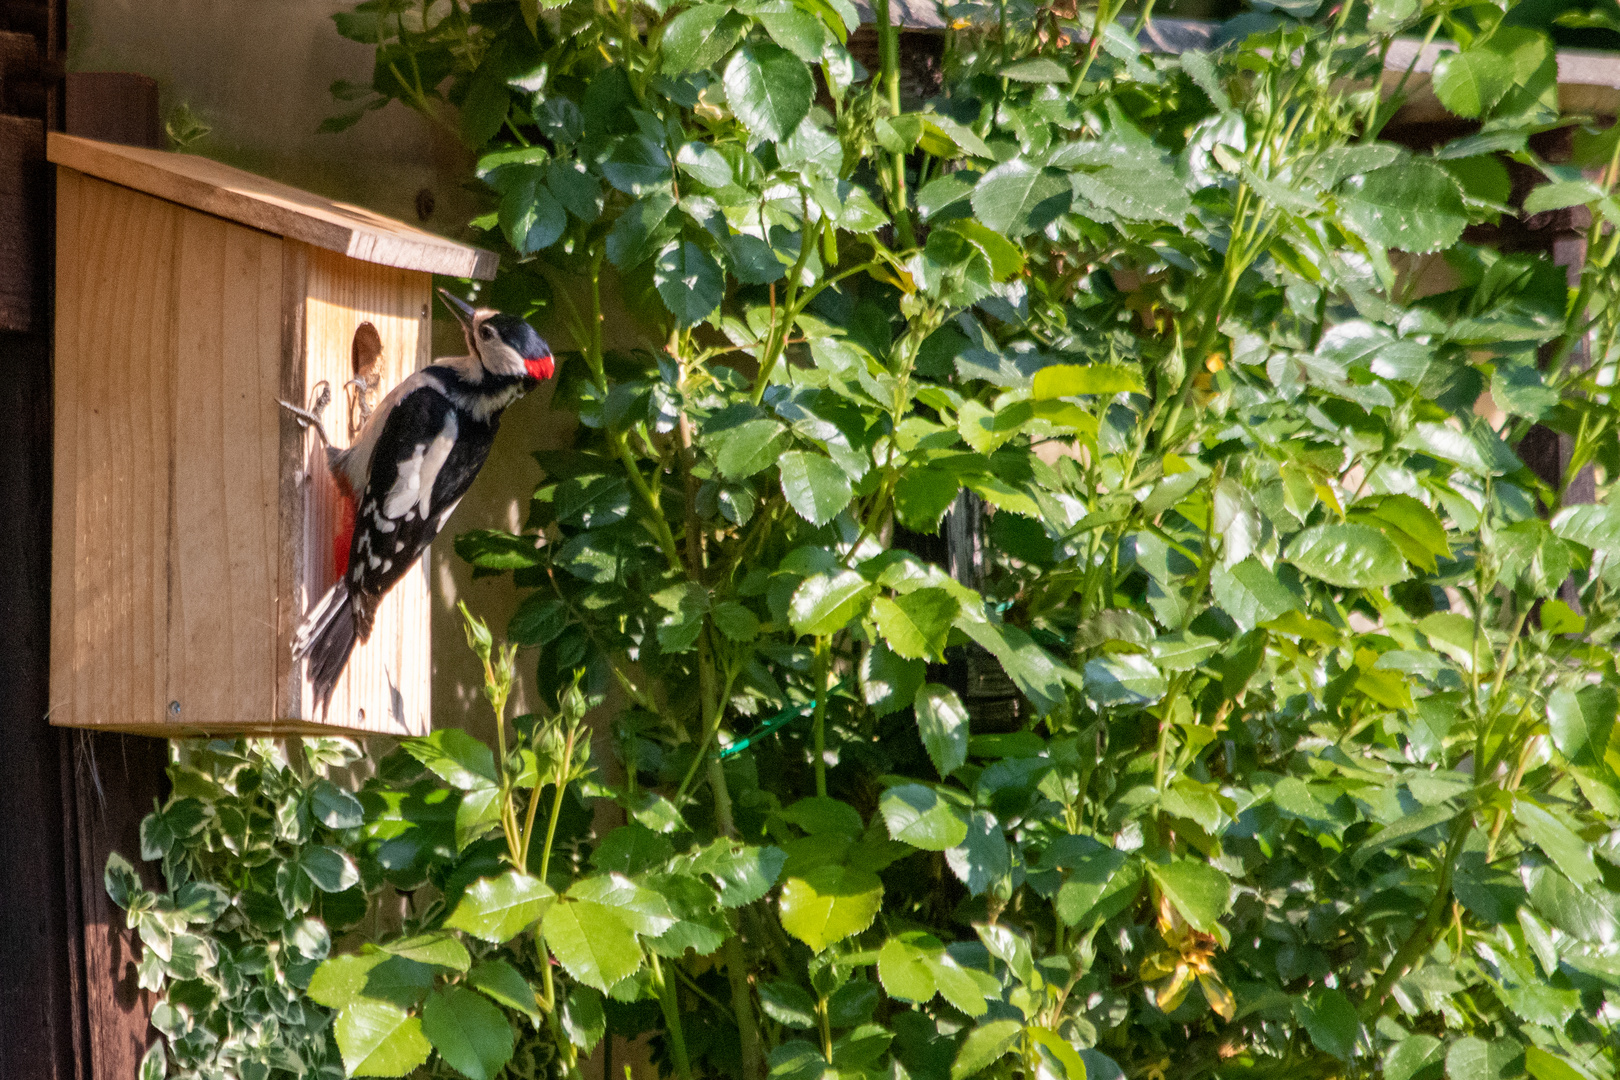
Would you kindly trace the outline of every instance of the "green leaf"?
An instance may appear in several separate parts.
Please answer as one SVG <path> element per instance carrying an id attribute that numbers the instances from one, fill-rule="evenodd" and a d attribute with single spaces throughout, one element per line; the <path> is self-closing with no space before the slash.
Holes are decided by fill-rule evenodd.
<path id="1" fill-rule="evenodd" d="M 658 252 L 676 231 L 670 219 L 676 203 L 671 191 L 659 189 L 638 200 L 620 214 L 606 238 L 605 247 L 608 260 L 616 267 L 627 269 L 641 264 Z"/>
<path id="2" fill-rule="evenodd" d="M 338 1014 L 333 1029 L 347 1075 L 352 1077 L 363 1076 L 399 1077 L 407 1074 L 426 1062 L 433 1047 L 422 1033 L 421 1022 L 394 1004 L 360 999 L 349 1004 Z"/>
<path id="3" fill-rule="evenodd" d="M 1567 878 L 1578 887 L 1594 884 L 1602 878 L 1592 856 L 1590 846 L 1553 815 L 1535 803 L 1523 797 L 1514 799 L 1514 819 L 1521 832 L 1547 855 Z"/>
<path id="4" fill-rule="evenodd" d="M 142 883 L 131 863 L 117 852 L 110 852 L 104 870 L 103 883 L 108 895 L 118 907 L 127 909 L 131 897 L 144 891 Z"/>
<path id="5" fill-rule="evenodd" d="M 1448 110 L 1460 117 L 1476 119 L 1492 108 L 1512 88 L 1514 72 L 1511 67 L 1502 63 L 1501 57 L 1488 48 L 1471 48 L 1456 52 L 1445 52 L 1435 61 L 1431 83 L 1437 97 Z"/>
<path id="6" fill-rule="evenodd" d="M 467 984 L 483 993 L 495 1001 L 527 1016 L 537 1025 L 542 1018 L 537 999 L 533 989 L 518 970 L 504 960 L 492 959 L 481 962 L 472 968 L 467 977 Z"/>
<path id="7" fill-rule="evenodd" d="M 944 685 L 928 683 L 919 689 L 914 700 L 915 714 L 923 744 L 940 777 L 945 779 L 966 763 L 968 747 L 969 719 L 966 709 L 954 691 Z"/>
<path id="8" fill-rule="evenodd" d="M 816 1001 L 803 988 L 786 982 L 770 982 L 762 984 L 758 988 L 762 1006 L 768 1016 L 786 1026 L 803 1030 L 815 1028 L 818 1022 Z"/>
<path id="9" fill-rule="evenodd" d="M 1054 910 L 1064 923 L 1071 926 L 1085 926 L 1117 914 L 1138 894 L 1142 875 L 1139 863 L 1130 859 L 1127 853 L 1099 845 L 1099 849 L 1075 860 L 1055 898 Z"/>
<path id="10" fill-rule="evenodd" d="M 389 954 L 380 951 L 356 955 L 348 954 L 329 957 L 317 967 L 306 989 L 306 995 L 315 1002 L 334 1010 L 341 1010 L 364 993 L 370 971 L 391 958 Z"/>
<path id="11" fill-rule="evenodd" d="M 789 878 L 781 889 L 780 920 L 784 929 L 819 953 L 832 944 L 865 930 L 873 921 L 882 903 L 883 886 L 875 872 L 828 863 L 815 868 L 802 877 Z"/>
<path id="12" fill-rule="evenodd" d="M 498 219 L 500 226 L 515 250 L 522 254 L 531 254 L 551 246 L 561 237 L 567 226 L 567 213 L 546 185 L 546 171 L 535 168 L 526 170 L 523 178 L 507 189 L 501 200 Z"/>
<path id="13" fill-rule="evenodd" d="M 782 491 L 790 506 L 804 518 L 817 526 L 826 524 L 848 505 L 854 494 L 847 474 L 826 456 L 802 451 L 791 451 L 781 456 L 779 463 Z"/>
<path id="14" fill-rule="evenodd" d="M 1593 1080 L 1592 1074 L 1587 1070 L 1536 1046 L 1525 1047 L 1525 1066 L 1533 1080 Z"/>
<path id="15" fill-rule="evenodd" d="M 1344 181 L 1338 201 L 1350 230 L 1382 246 L 1417 254 L 1439 251 L 1456 244 L 1469 220 L 1458 181 L 1436 162 L 1420 158 L 1410 158 Z"/>
<path id="16" fill-rule="evenodd" d="M 852 570 L 842 570 L 835 573 L 827 572 L 806 578 L 794 593 L 789 603 L 789 621 L 797 633 L 812 636 L 828 636 L 842 628 L 864 608 L 868 597 L 874 589 L 860 574 Z"/>
<path id="17" fill-rule="evenodd" d="M 755 41 L 740 47 L 725 66 L 722 79 L 729 107 L 747 129 L 757 137 L 774 141 L 783 139 L 795 129 L 808 113 L 815 94 L 815 85 L 808 68 L 793 54 L 777 45 Z"/>
<path id="18" fill-rule="evenodd" d="M 1044 57 L 1034 57 L 1004 65 L 997 73 L 1002 77 L 1018 82 L 1035 83 L 1068 84 L 1072 75 L 1072 71 L 1054 60 Z"/>
<path id="19" fill-rule="evenodd" d="M 787 49 L 807 64 L 820 62 L 826 43 L 826 33 L 823 22 L 814 15 L 801 9 L 789 7 L 784 10 L 768 10 L 763 7 L 756 10 L 756 18 L 775 42 Z"/>
<path id="20" fill-rule="evenodd" d="M 666 152 L 660 144 L 644 135 L 625 136 L 617 142 L 609 155 L 599 166 L 603 175 L 613 187 L 629 195 L 638 196 L 666 187 L 673 178 L 672 166 Z"/>
<path id="21" fill-rule="evenodd" d="M 457 851 L 464 850 L 470 844 L 481 837 L 500 820 L 500 791 L 495 785 L 486 785 L 464 793 L 456 808 L 455 833 Z"/>
<path id="22" fill-rule="evenodd" d="M 945 854 L 947 864 L 955 876 L 967 886 L 970 894 L 975 896 L 982 895 L 992 886 L 1006 878 L 1012 868 L 1012 854 L 1001 825 L 994 815 L 982 810 L 973 810 L 968 825 L 967 836 L 962 844 L 949 850 Z"/>
<path id="23" fill-rule="evenodd" d="M 1591 181 L 1578 180 L 1574 181 L 1560 181 L 1541 185 L 1531 190 L 1524 200 L 1523 209 L 1526 214 L 1539 213 L 1583 205 L 1601 200 L 1604 196 L 1603 190 Z"/>
<path id="24" fill-rule="evenodd" d="M 1384 1057 L 1384 1080 L 1437 1080 L 1443 1069 L 1445 1046 L 1438 1038 L 1425 1034 L 1416 1034 L 1408 1037 L 1393 1045 Z"/>
<path id="25" fill-rule="evenodd" d="M 1004 1019 L 981 1025 L 970 1031 L 962 1043 L 951 1068 L 951 1080 L 965 1080 L 980 1073 L 1012 1050 L 1023 1031 L 1023 1025 L 1016 1020 Z"/>
<path id="26" fill-rule="evenodd" d="M 654 271 L 654 283 L 659 295 L 680 326 L 690 326 L 706 319 L 719 305 L 724 296 L 725 287 L 722 272 L 711 256 L 699 246 L 688 240 L 669 245 L 659 256 Z"/>
<path id="27" fill-rule="evenodd" d="M 606 1019 L 602 996 L 590 987 L 575 986 L 565 1000 L 561 1014 L 561 1024 L 571 1043 L 589 1054 L 606 1034 Z"/>
<path id="28" fill-rule="evenodd" d="M 705 440 L 722 475 L 731 479 L 741 479 L 755 474 L 776 463 L 782 451 L 788 443 L 787 429 L 775 420 L 762 418 L 749 420 L 705 435 Z"/>
<path id="29" fill-rule="evenodd" d="M 1445 803 L 1439 803 L 1399 818 L 1361 843 L 1352 855 L 1352 865 L 1361 866 L 1376 853 L 1405 842 L 1438 825 L 1448 823 L 1457 815 L 1456 809 Z"/>
<path id="30" fill-rule="evenodd" d="M 310 808 L 316 820 L 327 827 L 336 830 L 359 828 L 364 822 L 364 811 L 358 799 L 351 793 L 322 777 L 310 788 Z"/>
<path id="31" fill-rule="evenodd" d="M 1380 532 L 1368 526 L 1355 524 L 1324 524 L 1303 530 L 1289 544 L 1284 557 L 1303 572 L 1331 585 L 1347 588 L 1376 588 L 1395 584 L 1412 576 L 1406 562 L 1396 545 Z"/>
<path id="32" fill-rule="evenodd" d="M 727 4 L 703 4 L 688 9 L 675 16 L 665 28 L 661 41 L 664 72 L 671 74 L 706 70 L 715 67 L 737 43 L 749 27 L 751 20 L 734 11 Z"/>
<path id="33" fill-rule="evenodd" d="M 1335 989 L 1327 989 L 1308 998 L 1296 999 L 1294 1005 L 1296 1015 L 1304 1025 L 1312 1041 L 1318 1049 L 1347 1062 L 1353 1054 L 1360 1025 L 1356 1010 L 1342 991 Z"/>
<path id="34" fill-rule="evenodd" d="M 1614 688 L 1607 686 L 1585 686 L 1576 691 L 1564 686 L 1552 693 L 1547 700 L 1547 722 L 1554 746 L 1574 765 L 1589 768 L 1602 768 L 1620 707 Z"/>
<path id="35" fill-rule="evenodd" d="M 332 893 L 343 891 L 359 883 L 360 877 L 358 869 L 350 857 L 334 848 L 320 845 L 310 845 L 298 855 L 298 866 L 322 892 Z"/>
<path id="36" fill-rule="evenodd" d="M 458 929 L 495 944 L 505 943 L 538 921 L 555 899 L 553 891 L 538 879 L 510 869 L 499 876 L 480 878 L 467 888 L 444 925 L 449 928 Z"/>
<path id="37" fill-rule="evenodd" d="M 147 1050 L 143 1056 L 137 1072 L 137 1080 L 166 1080 L 168 1069 L 168 1060 L 163 1040 L 157 1040 Z"/>
<path id="38" fill-rule="evenodd" d="M 941 517 L 956 499 L 961 487 L 960 477 L 946 470 L 924 467 L 914 467 L 906 470 L 895 484 L 893 496 L 896 516 L 902 525 L 915 531 L 929 533 L 936 531 Z"/>
<path id="39" fill-rule="evenodd" d="M 1446 1056 L 1446 1074 L 1449 1080 L 1507 1080 L 1520 1072 L 1512 1067 L 1524 1052 L 1521 1045 L 1509 1037 L 1488 1043 L 1481 1039 L 1471 1036 L 1456 1040 L 1451 1044 Z"/>
<path id="40" fill-rule="evenodd" d="M 995 232 L 1017 239 L 1042 228 L 1070 208 L 1071 186 L 1066 176 L 1057 169 L 1043 168 L 1021 157 L 1014 157 L 994 167 L 977 182 L 971 197 L 971 205 L 980 222 Z"/>
<path id="41" fill-rule="evenodd" d="M 1231 883 L 1223 872 L 1210 864 L 1194 860 L 1180 860 L 1163 865 L 1148 863 L 1148 869 L 1164 894 L 1189 925 L 1205 933 L 1211 933 L 1222 916 L 1231 908 Z"/>
<path id="42" fill-rule="evenodd" d="M 1080 676 L 1065 666 L 1055 661 L 1021 629 L 1004 624 L 997 624 L 970 618 L 965 615 L 957 620 L 956 626 L 995 657 L 1007 675 L 1031 702 L 1039 713 L 1043 714 L 1067 703 L 1067 686 L 1082 685 Z"/>
<path id="43" fill-rule="evenodd" d="M 1300 601 L 1280 580 L 1275 571 L 1269 569 L 1255 557 L 1250 556 L 1229 567 L 1217 562 L 1212 568 L 1211 589 L 1215 601 L 1243 632 L 1248 632 L 1259 624 L 1275 620 L 1300 607 Z"/>
<path id="44" fill-rule="evenodd" d="M 927 659 L 942 662 L 944 649 L 952 623 L 959 610 L 959 603 L 949 592 L 939 588 L 923 588 L 891 599 L 880 596 L 873 601 L 872 613 L 880 631 L 896 654 L 907 659 Z"/>
<path id="45" fill-rule="evenodd" d="M 1165 678 L 1149 657 L 1133 653 L 1106 653 L 1087 662 L 1083 671 L 1086 694 L 1099 705 L 1105 707 L 1127 705 L 1139 706 L 1153 704 L 1162 698 L 1169 688 Z"/>
<path id="46" fill-rule="evenodd" d="M 877 961 L 878 976 L 888 994 L 892 997 L 920 1004 L 931 1000 L 938 991 L 934 974 L 938 956 L 944 952 L 943 944 L 928 934 L 913 931 L 889 938 L 878 952 Z"/>
<path id="47" fill-rule="evenodd" d="M 880 799 L 879 807 L 891 838 L 925 850 L 942 852 L 961 844 L 967 837 L 968 825 L 958 810 L 929 787 L 914 783 L 888 788 Z"/>
<path id="48" fill-rule="evenodd" d="M 448 987 L 431 995 L 422 1010 L 421 1029 L 446 1062 L 471 1080 L 492 1080 L 513 1056 L 514 1036 L 509 1023 L 499 1009 L 483 997 L 463 987 Z"/>
<path id="49" fill-rule="evenodd" d="M 858 676 L 863 699 L 876 715 L 884 716 L 912 705 L 916 694 L 926 680 L 926 664 L 921 660 L 908 660 L 900 658 L 884 643 L 880 641 L 868 647 L 861 656 Z"/>
<path id="50" fill-rule="evenodd" d="M 438 930 L 382 943 L 379 947 L 389 953 L 432 966 L 460 972 L 466 972 L 471 964 L 471 959 L 464 945 L 450 931 Z"/>
<path id="51" fill-rule="evenodd" d="M 759 900 L 775 885 L 785 861 L 785 853 L 778 847 L 743 845 L 722 838 L 715 841 L 691 858 L 691 872 L 705 874 L 712 878 L 719 893 L 721 907 L 739 907 Z M 857 818 L 857 833 L 861 826 Z"/>
<path id="52" fill-rule="evenodd" d="M 716 605 L 711 613 L 715 625 L 729 641 L 741 643 L 751 642 L 758 637 L 760 626 L 759 620 L 749 608 L 735 601 L 727 601 Z"/>
<path id="53" fill-rule="evenodd" d="M 1123 392 L 1142 393 L 1145 387 L 1140 369 L 1132 364 L 1107 364 L 1073 365 L 1049 365 L 1034 373 L 1032 395 L 1035 400 L 1047 400 L 1086 395 L 1111 395 Z"/>
<path id="54" fill-rule="evenodd" d="M 423 765 L 453 787 L 465 790 L 498 783 L 493 754 L 488 745 L 459 728 L 442 728 L 427 736 L 402 740 L 401 747 Z"/>
<path id="55" fill-rule="evenodd" d="M 1126 221 L 1181 223 L 1192 210 L 1192 202 L 1185 190 L 1176 183 L 1172 174 L 1153 172 L 1145 182 L 1141 170 L 1129 167 L 1108 166 L 1095 172 L 1075 172 L 1070 176 L 1074 193 L 1094 206 L 1099 207 Z"/>
<path id="56" fill-rule="evenodd" d="M 587 900 L 556 902 L 546 911 L 542 924 L 546 942 L 552 953 L 574 979 L 606 992 L 617 982 L 632 975 L 641 966 L 643 955 L 631 926 L 611 907 Z"/>

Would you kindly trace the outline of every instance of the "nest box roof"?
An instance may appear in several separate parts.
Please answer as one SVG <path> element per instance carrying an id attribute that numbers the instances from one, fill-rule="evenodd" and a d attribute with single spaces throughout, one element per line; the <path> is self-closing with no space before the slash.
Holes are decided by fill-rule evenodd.
<path id="1" fill-rule="evenodd" d="M 48 137 L 48 159 L 53 163 L 203 212 L 367 262 L 455 277 L 494 278 L 499 257 L 493 252 L 461 244 L 356 206 L 336 202 L 205 158 L 110 143 L 53 132 Z"/>

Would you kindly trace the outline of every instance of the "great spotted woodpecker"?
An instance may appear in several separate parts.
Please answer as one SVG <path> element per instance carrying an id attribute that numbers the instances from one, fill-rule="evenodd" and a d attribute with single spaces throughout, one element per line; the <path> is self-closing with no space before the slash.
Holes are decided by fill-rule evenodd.
<path id="1" fill-rule="evenodd" d="M 405 378 L 372 411 L 349 448 L 333 449 L 314 413 L 280 403 L 317 431 L 326 447 L 327 466 L 355 510 L 345 574 L 312 609 L 296 633 L 293 646 L 294 658 L 308 658 L 307 674 L 322 713 L 356 643 L 368 640 L 379 602 L 419 558 L 444 525 L 488 457 L 504 408 L 555 373 L 551 349 L 523 319 L 487 309 L 476 309 L 441 288 L 440 293 L 462 324 L 468 347 L 466 356 L 438 360 Z"/>

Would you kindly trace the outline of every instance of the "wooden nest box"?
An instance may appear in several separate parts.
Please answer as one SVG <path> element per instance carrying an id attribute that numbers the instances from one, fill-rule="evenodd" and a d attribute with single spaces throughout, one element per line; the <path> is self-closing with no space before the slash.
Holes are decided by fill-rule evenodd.
<path id="1" fill-rule="evenodd" d="M 173 737 L 342 733 L 412 735 L 430 730 L 430 593 L 425 559 L 385 597 L 369 642 L 356 649 L 323 717 L 289 645 L 306 610 L 337 579 L 346 553 L 346 507 L 327 472 L 317 438 L 277 405 L 278 398 L 306 406 L 330 390 L 322 418 L 335 445 L 348 444 L 367 409 L 431 356 L 431 275 L 492 278 L 495 255 L 200 158 L 50 134 L 47 156 L 57 167 L 54 481 L 50 688 L 51 724 Z"/>

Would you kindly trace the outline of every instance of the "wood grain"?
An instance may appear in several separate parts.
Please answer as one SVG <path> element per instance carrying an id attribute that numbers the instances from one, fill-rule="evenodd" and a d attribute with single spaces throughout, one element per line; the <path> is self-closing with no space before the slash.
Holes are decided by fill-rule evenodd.
<path id="1" fill-rule="evenodd" d="M 347 435 L 343 392 L 356 327 L 370 321 L 382 337 L 381 394 L 428 360 L 430 275 L 362 262 L 214 217 L 64 168 L 60 170 L 50 717 L 52 724 L 177 737 L 199 734 L 427 733 L 431 676 L 428 583 L 420 563 L 383 601 L 371 641 L 357 650 L 325 716 L 318 716 L 289 644 L 302 615 L 332 581 L 338 497 L 314 438 L 289 421 L 276 399 L 304 401 L 323 379 L 336 389 L 327 429 L 341 442 Z"/>
<path id="2" fill-rule="evenodd" d="M 308 401 L 323 380 L 332 388 L 332 401 L 325 411 L 326 428 L 335 445 L 348 445 L 346 383 L 352 375 L 352 343 L 360 323 L 371 322 L 382 340 L 380 399 L 404 377 L 430 361 L 430 276 L 359 263 L 311 247 L 307 252 L 307 300 L 305 306 L 304 401 Z M 426 734 L 430 729 L 430 595 L 426 561 L 421 559 L 380 604 L 371 640 L 357 647 L 332 695 L 330 719 L 348 728 L 384 734 Z M 314 435 L 307 440 L 303 579 L 298 611 L 307 611 L 337 579 L 332 546 L 343 515 L 351 513 L 327 471 Z M 295 707 L 284 714 L 307 721 L 317 717 L 312 691 L 299 673 Z"/>
<path id="3" fill-rule="evenodd" d="M 48 135 L 47 153 L 51 162 L 189 207 L 365 262 L 456 277 L 493 278 L 499 263 L 494 253 L 455 242 L 357 206 L 339 203 L 200 157 L 100 142 L 53 132 Z"/>

